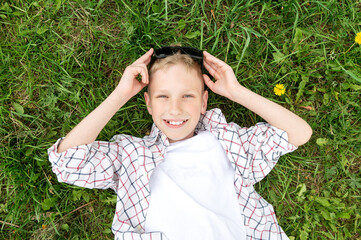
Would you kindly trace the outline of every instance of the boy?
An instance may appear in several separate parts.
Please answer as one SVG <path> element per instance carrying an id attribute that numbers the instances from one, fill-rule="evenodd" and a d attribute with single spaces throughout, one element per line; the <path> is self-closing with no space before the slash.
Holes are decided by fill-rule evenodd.
<path id="1" fill-rule="evenodd" d="M 279 156 L 292 151 L 309 140 L 312 130 L 306 122 L 285 108 L 254 93 L 239 84 L 231 67 L 207 52 L 185 47 L 166 47 L 155 50 L 151 49 L 126 69 L 118 85 L 105 101 L 85 118 L 64 138 L 58 140 L 48 151 L 53 170 L 57 175 L 59 181 L 90 188 L 112 188 L 117 194 L 117 204 L 112 229 L 116 239 L 287 239 L 274 214 L 273 207 L 255 192 L 253 185 L 267 175 L 277 162 Z M 147 85 L 149 89 L 144 95 L 148 110 L 154 122 L 150 135 L 141 139 L 125 135 L 115 135 L 111 142 L 94 141 L 98 134 L 118 109 Z M 232 122 L 228 124 L 218 108 L 206 112 L 208 92 L 204 90 L 204 83 L 214 92 L 242 105 L 262 117 L 267 123 L 260 123 L 250 128 L 241 128 Z M 204 66 L 213 77 L 214 81 L 200 71 Z M 138 74 L 142 77 L 141 82 L 136 79 Z M 149 76 L 147 66 L 150 63 Z"/>

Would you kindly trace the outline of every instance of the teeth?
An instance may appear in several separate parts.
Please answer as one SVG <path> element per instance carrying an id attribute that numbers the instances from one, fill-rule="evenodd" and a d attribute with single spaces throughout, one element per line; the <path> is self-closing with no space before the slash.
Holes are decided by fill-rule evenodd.
<path id="1" fill-rule="evenodd" d="M 168 123 L 170 123 L 172 125 L 180 125 L 185 121 L 176 121 L 178 122 L 174 121 L 168 121 Z"/>

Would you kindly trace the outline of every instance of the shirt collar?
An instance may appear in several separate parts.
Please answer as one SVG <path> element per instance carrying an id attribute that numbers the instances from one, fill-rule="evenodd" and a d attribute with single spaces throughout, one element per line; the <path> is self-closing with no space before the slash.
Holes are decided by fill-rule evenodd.
<path id="1" fill-rule="evenodd" d="M 201 131 L 205 131 L 205 130 L 213 132 L 211 131 L 213 131 L 220 128 L 225 128 L 223 127 L 227 126 L 227 122 L 221 110 L 217 108 L 215 108 L 213 109 L 208 111 L 204 114 L 202 114 L 199 122 L 195 130 L 196 132 Z"/>
<path id="2" fill-rule="evenodd" d="M 166 135 L 162 132 L 160 130 L 155 124 L 156 123 L 153 123 L 151 131 L 149 135 L 149 141 L 151 144 L 155 144 L 167 147 L 169 145 L 169 141 Z"/>

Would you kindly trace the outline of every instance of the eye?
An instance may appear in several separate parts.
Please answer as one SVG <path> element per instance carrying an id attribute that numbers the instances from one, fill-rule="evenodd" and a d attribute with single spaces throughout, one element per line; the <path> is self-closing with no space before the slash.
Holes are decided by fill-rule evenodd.
<path id="1" fill-rule="evenodd" d="M 185 97 L 183 98 L 193 98 L 194 96 L 195 95 L 187 94 L 183 96 Z"/>
<path id="2" fill-rule="evenodd" d="M 167 98 L 167 96 L 165 95 L 158 95 L 157 98 Z"/>

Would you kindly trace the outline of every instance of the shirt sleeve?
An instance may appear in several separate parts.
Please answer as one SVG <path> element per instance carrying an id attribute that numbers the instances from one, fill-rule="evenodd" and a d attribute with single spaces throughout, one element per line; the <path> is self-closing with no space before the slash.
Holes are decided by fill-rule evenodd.
<path id="1" fill-rule="evenodd" d="M 90 144 L 82 145 L 70 148 L 64 152 L 58 153 L 58 147 L 63 138 L 59 138 L 53 146 L 48 149 L 49 160 L 52 166 L 52 170 L 57 176 L 59 182 L 63 182 L 74 185 L 89 188 L 96 188 L 105 189 L 109 188 L 116 189 L 118 177 L 116 173 L 117 169 L 121 167 L 113 164 L 113 162 L 117 163 L 120 158 L 121 160 L 121 147 L 119 142 L 110 142 L 96 141 Z"/>
<path id="2" fill-rule="evenodd" d="M 276 164 L 280 156 L 293 151 L 297 149 L 297 147 L 288 142 L 288 137 L 287 132 L 272 126 L 267 123 L 259 123 L 254 126 L 249 128 L 238 128 L 238 135 L 239 135 L 245 157 L 242 161 L 243 169 L 244 171 L 242 175 L 250 180 L 248 181 L 253 184 L 263 179 L 273 168 Z"/>

